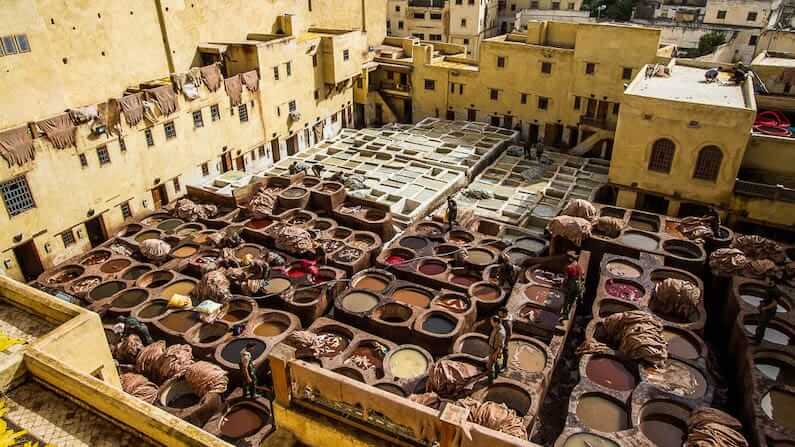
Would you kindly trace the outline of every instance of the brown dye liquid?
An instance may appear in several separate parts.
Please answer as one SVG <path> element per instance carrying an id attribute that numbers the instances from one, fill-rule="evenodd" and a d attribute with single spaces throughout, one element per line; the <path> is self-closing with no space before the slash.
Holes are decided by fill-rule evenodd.
<path id="1" fill-rule="evenodd" d="M 282 192 L 282 195 L 287 198 L 291 198 L 292 199 L 300 197 L 306 194 L 307 190 L 302 188 L 288 188 L 288 189 Z"/>
<path id="2" fill-rule="evenodd" d="M 277 336 L 283 333 L 288 329 L 288 325 L 283 322 L 276 320 L 272 320 L 266 321 L 259 325 L 255 328 L 254 332 L 257 336 L 268 337 L 272 337 Z"/>
<path id="3" fill-rule="evenodd" d="M 641 422 L 640 428 L 643 433 L 654 444 L 659 447 L 682 447 L 687 434 L 686 424 L 678 418 L 665 414 L 653 414 L 644 418 Z"/>
<path id="4" fill-rule="evenodd" d="M 461 352 L 468 354 L 481 358 L 486 358 L 490 353 L 490 347 L 487 341 L 481 338 L 475 337 L 469 337 L 464 340 L 461 347 Z"/>
<path id="5" fill-rule="evenodd" d="M 342 307 L 351 312 L 358 313 L 367 312 L 373 309 L 378 303 L 378 298 L 370 293 L 354 292 L 345 296 L 342 301 Z"/>
<path id="6" fill-rule="evenodd" d="M 185 393 L 172 400 L 168 401 L 167 403 L 170 408 L 181 409 L 185 409 L 197 404 L 199 401 L 199 397 L 192 393 Z"/>
<path id="7" fill-rule="evenodd" d="M 124 259 L 118 259 L 111 261 L 107 262 L 100 267 L 100 271 L 104 273 L 110 273 L 108 274 L 116 273 L 128 267 L 131 263 L 131 261 Z"/>
<path id="8" fill-rule="evenodd" d="M 255 229 L 260 229 L 264 228 L 268 226 L 273 222 L 271 219 L 261 218 L 259 219 L 253 219 L 248 222 L 245 226 L 248 228 Z"/>
<path id="9" fill-rule="evenodd" d="M 74 279 L 80 276 L 83 271 L 79 269 L 75 268 L 73 269 L 68 269 L 60 272 L 49 279 L 48 282 L 53 284 L 66 282 Z"/>
<path id="10" fill-rule="evenodd" d="M 255 360 L 266 350 L 266 344 L 256 339 L 238 339 L 229 343 L 221 352 L 221 357 L 225 360 L 236 365 L 240 362 L 240 355 L 242 351 L 249 343 L 253 343 L 252 354 L 252 359 Z"/>
<path id="11" fill-rule="evenodd" d="M 460 285 L 468 287 L 482 279 L 473 276 L 465 275 L 454 275 L 450 278 L 450 282 Z"/>
<path id="12" fill-rule="evenodd" d="M 140 266 L 138 267 L 134 267 L 127 271 L 122 277 L 123 279 L 128 280 L 134 280 L 138 278 L 146 272 L 150 271 L 150 267 Z"/>
<path id="13" fill-rule="evenodd" d="M 566 441 L 563 447 L 618 447 L 618 444 L 610 440 L 594 435 L 586 433 L 578 433 L 569 437 Z"/>
<path id="14" fill-rule="evenodd" d="M 258 257 L 261 253 L 261 249 L 255 247 L 245 246 L 236 250 L 235 254 L 239 259 L 243 259 L 249 254 L 254 258 Z"/>
<path id="15" fill-rule="evenodd" d="M 501 295 L 500 291 L 496 288 L 492 286 L 483 284 L 475 287 L 473 291 L 474 296 L 484 301 L 494 301 L 498 299 Z"/>
<path id="16" fill-rule="evenodd" d="M 153 239 L 159 238 L 160 234 L 160 233 L 156 231 L 150 230 L 151 231 L 146 231 L 138 234 L 134 238 L 136 242 L 143 242 L 144 240 Z"/>
<path id="17" fill-rule="evenodd" d="M 147 292 L 143 290 L 131 290 L 121 293 L 112 303 L 112 307 L 121 308 L 131 308 L 136 306 L 140 304 L 146 300 L 148 296 Z"/>
<path id="18" fill-rule="evenodd" d="M 610 433 L 625 430 L 629 428 L 627 413 L 624 407 L 613 401 L 603 397 L 591 395 L 587 395 L 580 398 L 577 408 L 576 413 L 581 422 L 586 426 L 595 430 Z"/>
<path id="19" fill-rule="evenodd" d="M 540 372 L 546 367 L 546 354 L 533 344 L 520 341 L 512 341 L 508 343 L 509 353 L 509 364 L 511 367 L 531 372 Z"/>
<path id="20" fill-rule="evenodd" d="M 225 335 L 228 330 L 226 326 L 219 324 L 212 324 L 210 325 L 205 325 L 200 328 L 198 332 L 198 342 L 204 344 L 215 342 Z"/>
<path id="21" fill-rule="evenodd" d="M 186 258 L 193 255 L 198 251 L 197 247 L 189 245 L 185 245 L 176 249 L 172 254 L 174 257 L 181 258 Z"/>
<path id="22" fill-rule="evenodd" d="M 245 438 L 254 434 L 261 429 L 265 422 L 261 415 L 251 407 L 247 405 L 242 405 L 232 409 L 224 418 L 220 431 L 221 435 L 226 438 L 235 439 Z"/>
<path id="23" fill-rule="evenodd" d="M 484 250 L 473 249 L 468 252 L 467 257 L 468 262 L 478 265 L 486 265 L 490 263 L 494 260 L 494 256 L 490 251 Z"/>
<path id="24" fill-rule="evenodd" d="M 167 231 L 171 231 L 175 229 L 177 227 L 185 223 L 183 221 L 176 219 L 170 219 L 165 221 L 156 226 L 158 227 L 156 228 Z"/>
<path id="25" fill-rule="evenodd" d="M 651 223 L 641 219 L 635 219 L 631 218 L 629 221 L 629 226 L 636 229 L 645 231 L 654 232 L 657 230 L 656 226 Z"/>
<path id="26" fill-rule="evenodd" d="M 774 389 L 762 399 L 762 407 L 765 412 L 769 416 L 776 422 L 782 426 L 790 430 L 795 430 L 795 394 L 790 393 L 782 390 Z"/>
<path id="27" fill-rule="evenodd" d="M 248 317 L 251 313 L 251 308 L 233 308 L 227 312 L 223 315 L 222 320 L 231 323 L 235 323 L 244 319 Z"/>
<path id="28" fill-rule="evenodd" d="M 669 353 L 682 358 L 691 360 L 699 358 L 699 352 L 695 345 L 692 343 L 685 337 L 676 332 L 668 330 L 663 330 L 662 336 L 666 339 Z"/>
<path id="29" fill-rule="evenodd" d="M 388 282 L 380 277 L 372 275 L 367 275 L 362 277 L 361 277 L 354 282 L 353 287 L 358 288 L 364 289 L 376 292 L 379 292 L 385 289 L 388 283 Z"/>
<path id="30" fill-rule="evenodd" d="M 637 383 L 635 377 L 626 368 L 622 362 L 606 357 L 592 357 L 589 361 L 586 367 L 586 375 L 594 382 L 602 386 L 619 391 L 624 391 L 634 389 Z"/>
<path id="31" fill-rule="evenodd" d="M 265 288 L 266 294 L 278 294 L 283 292 L 290 288 L 291 284 L 289 280 L 285 278 L 271 278 Z"/>
<path id="32" fill-rule="evenodd" d="M 186 281 L 179 281 L 172 284 L 165 288 L 162 292 L 162 296 L 167 299 L 171 298 L 176 294 L 188 296 L 196 286 L 195 282 L 184 280 Z"/>
<path id="33" fill-rule="evenodd" d="M 423 308 L 429 307 L 431 299 L 432 298 L 419 290 L 408 288 L 402 288 L 394 291 L 391 297 L 397 301 Z"/>
<path id="34" fill-rule="evenodd" d="M 455 329 L 456 323 L 452 319 L 436 314 L 432 315 L 424 321 L 422 327 L 425 331 L 436 334 L 449 334 Z"/>
<path id="35" fill-rule="evenodd" d="M 151 319 L 163 314 L 167 309 L 167 304 L 164 302 L 157 302 L 144 307 L 138 314 L 139 318 Z"/>
<path id="36" fill-rule="evenodd" d="M 190 311 L 178 311 L 167 316 L 160 322 L 164 327 L 178 333 L 183 333 L 196 324 L 200 320 L 197 313 Z"/>
<path id="37" fill-rule="evenodd" d="M 91 291 L 90 296 L 95 300 L 103 299 L 109 297 L 122 290 L 127 286 L 124 283 L 115 281 L 99 285 Z"/>
<path id="38" fill-rule="evenodd" d="M 419 270 L 422 273 L 429 276 L 433 276 L 438 275 L 442 273 L 446 270 L 446 264 L 439 262 L 429 261 L 420 265 Z"/>
<path id="39" fill-rule="evenodd" d="M 400 240 L 399 245 L 415 250 L 423 249 L 427 244 L 426 240 L 422 238 L 409 236 L 404 238 Z"/>

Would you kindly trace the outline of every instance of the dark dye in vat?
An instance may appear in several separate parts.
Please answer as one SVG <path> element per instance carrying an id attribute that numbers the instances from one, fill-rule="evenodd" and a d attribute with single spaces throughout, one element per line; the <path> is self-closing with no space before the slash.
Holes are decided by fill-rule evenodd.
<path id="1" fill-rule="evenodd" d="M 481 338 L 475 337 L 466 338 L 462 344 L 461 351 L 464 353 L 472 355 L 481 358 L 486 358 L 490 353 L 490 349 L 489 345 L 487 341 Z"/>
<path id="2" fill-rule="evenodd" d="M 140 304 L 147 299 L 148 295 L 146 291 L 138 289 L 127 291 L 119 295 L 112 303 L 112 307 L 121 308 L 131 308 L 136 306 Z"/>
<path id="3" fill-rule="evenodd" d="M 448 317 L 443 316 L 439 314 L 431 314 L 423 323 L 422 328 L 426 331 L 436 334 L 448 334 L 454 330 L 456 323 Z"/>
<path id="4" fill-rule="evenodd" d="M 169 408 L 182 409 L 188 408 L 199 403 L 199 397 L 192 393 L 186 393 L 180 395 L 176 398 L 167 402 Z"/>
<path id="5" fill-rule="evenodd" d="M 101 284 L 92 290 L 90 294 L 91 298 L 97 300 L 109 297 L 122 290 L 127 286 L 123 283 L 118 281 L 113 281 L 107 283 Z"/>
<path id="6" fill-rule="evenodd" d="M 133 280 L 137 279 L 142 275 L 150 270 L 150 268 L 145 266 L 138 266 L 131 268 L 125 272 L 122 278 L 126 280 Z"/>
<path id="7" fill-rule="evenodd" d="M 262 428 L 265 422 L 262 416 L 252 407 L 248 405 L 241 405 L 234 408 L 224 417 L 224 421 L 220 430 L 222 437 L 232 439 L 241 439 L 253 435 Z"/>
<path id="8" fill-rule="evenodd" d="M 450 282 L 461 285 L 466 287 L 470 286 L 476 282 L 480 281 L 481 279 L 473 276 L 465 275 L 454 275 L 450 278 Z"/>
<path id="9" fill-rule="evenodd" d="M 221 352 L 221 357 L 225 360 L 236 365 L 240 362 L 240 355 L 242 351 L 249 343 L 253 343 L 252 354 L 252 359 L 256 359 L 263 354 L 266 348 L 266 344 L 261 341 L 254 339 L 238 339 L 229 343 Z"/>
<path id="10" fill-rule="evenodd" d="M 199 320 L 198 314 L 192 311 L 177 311 L 179 312 L 174 312 L 165 317 L 161 322 L 164 327 L 178 333 L 183 333 L 195 325 Z"/>
<path id="11" fill-rule="evenodd" d="M 634 389 L 637 383 L 635 378 L 620 361 L 606 357 L 592 357 L 589 361 L 586 367 L 586 375 L 594 382 L 602 386 L 619 391 L 624 391 Z"/>
<path id="12" fill-rule="evenodd" d="M 167 302 L 156 302 L 147 306 L 141 310 L 138 314 L 139 318 L 151 319 L 163 314 L 167 309 Z"/>
<path id="13" fill-rule="evenodd" d="M 429 261 L 424 263 L 420 266 L 419 271 L 424 274 L 429 276 L 433 276 L 438 275 L 442 273 L 446 270 L 446 265 L 440 262 Z"/>
<path id="14" fill-rule="evenodd" d="M 665 414 L 658 413 L 650 415 L 642 419 L 640 428 L 644 435 L 651 440 L 653 444 L 659 447 L 681 447 L 684 443 L 687 433 L 686 424 L 681 420 L 673 416 Z"/>
<path id="15" fill-rule="evenodd" d="M 400 240 L 400 245 L 414 250 L 418 250 L 424 248 L 427 244 L 425 239 L 418 237 L 410 236 L 404 238 Z"/>

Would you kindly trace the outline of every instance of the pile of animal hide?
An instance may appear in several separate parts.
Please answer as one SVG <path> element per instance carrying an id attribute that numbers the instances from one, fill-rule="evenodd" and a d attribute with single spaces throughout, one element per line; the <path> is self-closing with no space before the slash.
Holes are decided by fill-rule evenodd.
<path id="1" fill-rule="evenodd" d="M 264 185 L 260 185 L 251 199 L 248 206 L 249 209 L 255 217 L 260 217 L 267 216 L 273 213 L 273 209 L 277 199 L 278 194 L 281 192 L 282 188 L 274 187 L 268 187 Z"/>
<path id="2" fill-rule="evenodd" d="M 650 364 L 655 367 L 662 367 L 668 358 L 667 343 L 662 334 L 663 326 L 661 322 L 649 313 L 642 311 L 628 311 L 612 314 L 603 320 L 605 335 L 604 339 L 609 345 L 615 347 L 629 358 Z M 609 350 L 608 346 L 598 341 L 592 339 L 581 346 L 577 351 L 578 356 L 589 353 L 601 353 Z"/>
<path id="3" fill-rule="evenodd" d="M 528 437 L 522 419 L 514 410 L 509 408 L 503 403 L 498 403 L 490 401 L 481 402 L 469 397 L 456 401 L 458 405 L 468 409 L 469 413 L 468 420 L 479 425 L 517 437 L 524 440 Z"/>
<path id="4" fill-rule="evenodd" d="M 678 227 L 678 231 L 684 236 L 691 240 L 702 240 L 713 237 L 714 234 L 711 226 L 714 220 L 714 217 L 687 217 L 682 219 Z"/>
<path id="5" fill-rule="evenodd" d="M 688 422 L 688 435 L 685 447 L 747 447 L 748 443 L 741 433 L 742 425 L 738 420 L 727 414 L 719 410 L 706 407 L 702 407 L 692 412 Z"/>
<path id="6" fill-rule="evenodd" d="M 591 236 L 591 222 L 582 218 L 567 216 L 557 216 L 549 223 L 548 228 L 553 237 L 563 237 L 579 247 L 583 241 Z"/>
<path id="7" fill-rule="evenodd" d="M 274 236 L 276 248 L 291 254 L 314 253 L 316 247 L 316 243 L 311 234 L 306 229 L 296 226 L 281 226 Z"/>
<path id="8" fill-rule="evenodd" d="M 624 229 L 624 224 L 623 220 L 614 217 L 604 216 L 596 218 L 593 224 L 593 231 L 614 239 L 619 236 L 621 231 Z"/>
<path id="9" fill-rule="evenodd" d="M 176 203 L 172 212 L 174 216 L 187 221 L 193 222 L 202 219 L 208 219 L 214 217 L 218 212 L 218 208 L 214 205 L 199 205 L 188 199 L 180 199 Z"/>
<path id="10" fill-rule="evenodd" d="M 209 393 L 216 393 L 221 394 L 227 391 L 229 380 L 227 374 L 223 369 L 216 365 L 205 361 L 200 361 L 192 364 L 185 372 L 184 377 L 196 395 L 203 398 Z"/>
<path id="11" fill-rule="evenodd" d="M 132 373 L 125 373 L 120 376 L 120 379 L 123 391 L 147 403 L 152 404 L 155 402 L 158 394 L 158 387 L 143 375 Z"/>
<path id="12" fill-rule="evenodd" d="M 474 379 L 483 372 L 472 364 L 451 360 L 444 359 L 434 363 L 429 372 L 427 384 L 427 390 L 445 398 L 453 398 L 462 395 L 474 385 Z"/>
<path id="13" fill-rule="evenodd" d="M 232 295 L 230 290 L 231 284 L 225 273 L 224 269 L 217 269 L 204 274 L 201 280 L 191 292 L 191 295 L 200 301 L 205 300 L 209 300 L 221 303 L 226 303 L 231 299 Z"/>
<path id="14" fill-rule="evenodd" d="M 667 278 L 655 286 L 655 310 L 667 315 L 675 316 L 687 321 L 693 315 L 697 312 L 697 308 L 700 302 L 700 290 L 696 285 L 689 281 L 672 278 Z"/>
<path id="15" fill-rule="evenodd" d="M 171 250 L 171 246 L 167 243 L 159 239 L 147 239 L 140 243 L 140 252 L 148 260 L 159 262 L 167 258 Z"/>
<path id="16" fill-rule="evenodd" d="M 115 345 L 114 356 L 121 364 L 135 364 L 137 358 L 140 352 L 144 347 L 143 343 L 139 336 L 135 334 L 131 334 L 124 337 L 119 343 Z"/>
<path id="17" fill-rule="evenodd" d="M 565 208 L 563 210 L 561 214 L 567 216 L 575 217 L 584 219 L 591 221 L 595 218 L 597 213 L 596 209 L 589 201 L 582 199 L 574 199 L 569 201 Z"/>
<path id="18" fill-rule="evenodd" d="M 769 259 L 777 264 L 785 262 L 785 255 L 782 246 L 772 240 L 756 235 L 740 235 L 735 238 L 731 244 L 731 248 L 740 249 L 748 259 Z"/>

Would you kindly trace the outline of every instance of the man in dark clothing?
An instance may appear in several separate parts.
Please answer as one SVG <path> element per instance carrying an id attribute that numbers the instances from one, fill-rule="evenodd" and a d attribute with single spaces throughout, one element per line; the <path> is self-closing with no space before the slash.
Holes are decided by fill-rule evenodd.
<path id="1" fill-rule="evenodd" d="M 447 220 L 451 231 L 453 226 L 457 224 L 458 208 L 457 204 L 452 195 L 447 197 Z"/>
<path id="2" fill-rule="evenodd" d="M 766 296 L 760 303 L 758 309 L 758 321 L 752 344 L 759 344 L 763 341 L 765 333 L 770 323 L 776 315 L 778 306 L 778 302 L 777 300 L 782 294 L 780 289 L 779 289 L 772 280 L 766 290 Z"/>
<path id="3" fill-rule="evenodd" d="M 248 343 L 240 355 L 239 367 L 243 378 L 243 398 L 247 397 L 254 398 L 258 397 L 256 388 L 257 386 L 257 381 L 256 368 L 253 362 L 253 356 L 252 352 L 255 346 L 254 343 Z"/>
<path id="4" fill-rule="evenodd" d="M 503 286 L 512 286 L 516 280 L 515 276 L 516 272 L 516 268 L 508 256 L 500 255 L 501 261 L 497 271 L 498 279 L 498 285 L 502 287 Z"/>
<path id="5" fill-rule="evenodd" d="M 492 327 L 488 342 L 490 349 L 490 353 L 487 362 L 487 371 L 489 378 L 489 383 L 492 383 L 498 376 L 502 369 L 499 359 L 507 349 L 507 336 L 505 327 L 501 322 L 499 316 L 495 315 L 490 319 Z"/>
<path id="6" fill-rule="evenodd" d="M 146 345 L 152 344 L 153 340 L 147 326 L 134 317 L 128 316 L 119 316 L 117 320 L 120 323 L 124 325 L 124 327 L 121 336 L 123 337 L 132 334 L 137 334 Z"/>
<path id="7" fill-rule="evenodd" d="M 715 207 L 709 207 L 705 217 L 710 218 L 710 227 L 712 231 L 715 238 L 719 237 L 720 231 L 721 219 L 719 213 Z"/>
<path id="8" fill-rule="evenodd" d="M 512 333 L 513 317 L 509 312 L 507 308 L 503 307 L 498 310 L 497 315 L 506 332 L 506 341 L 503 348 L 502 355 L 502 371 L 508 368 L 509 354 L 508 347 Z"/>
<path id="9" fill-rule="evenodd" d="M 322 173 L 325 169 L 323 165 L 317 163 L 311 166 L 311 168 L 312 172 L 315 177 L 321 178 Z"/>
<path id="10" fill-rule="evenodd" d="M 569 262 L 565 270 L 565 278 L 563 286 L 565 295 L 565 299 L 563 307 L 561 310 L 561 320 L 567 319 L 572 305 L 578 302 L 582 295 L 583 291 L 582 287 L 583 275 L 582 269 L 578 262 L 577 255 L 573 252 L 567 252 L 567 258 Z"/>

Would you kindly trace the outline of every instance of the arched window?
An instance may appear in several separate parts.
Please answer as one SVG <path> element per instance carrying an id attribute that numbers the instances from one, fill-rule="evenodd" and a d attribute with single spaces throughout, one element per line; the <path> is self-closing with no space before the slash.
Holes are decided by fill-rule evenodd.
<path id="1" fill-rule="evenodd" d="M 667 173 L 670 172 L 675 151 L 675 145 L 671 140 L 663 138 L 656 141 L 653 145 L 648 168 L 650 170 Z"/>
<path id="2" fill-rule="evenodd" d="M 713 181 L 717 179 L 722 161 L 722 151 L 716 146 L 706 146 L 700 150 L 697 160 L 693 177 L 706 180 Z"/>

